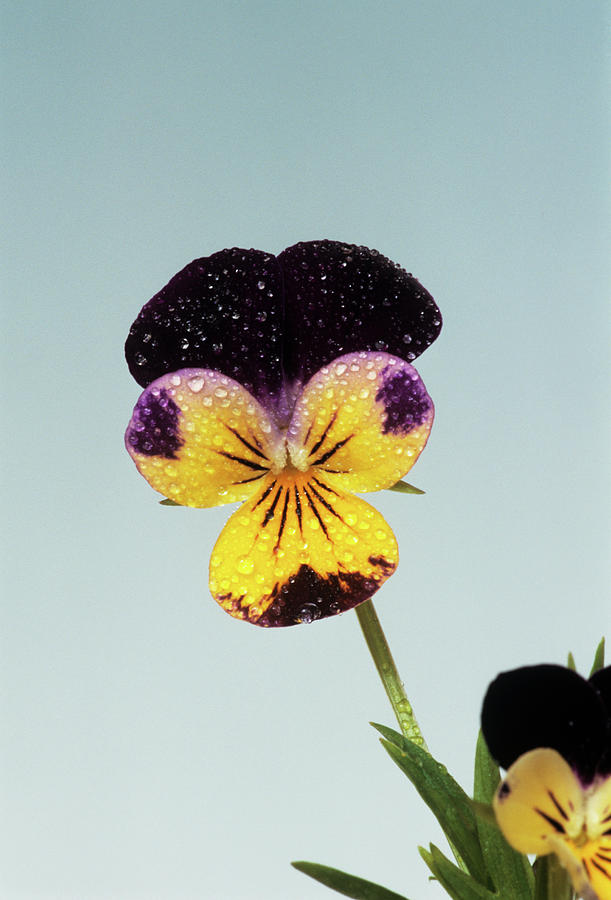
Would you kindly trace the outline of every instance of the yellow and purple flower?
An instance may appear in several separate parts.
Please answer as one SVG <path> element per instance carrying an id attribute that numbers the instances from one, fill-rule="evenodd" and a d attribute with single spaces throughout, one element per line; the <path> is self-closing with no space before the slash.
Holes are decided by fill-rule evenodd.
<path id="1" fill-rule="evenodd" d="M 244 504 L 230 517 L 214 548 L 210 563 L 210 590 L 220 605 L 232 615 L 266 627 L 312 621 L 350 609 L 369 598 L 398 566 L 397 540 L 381 514 L 352 493 L 390 488 L 410 470 L 427 441 L 434 415 L 433 403 L 411 361 L 430 345 L 441 329 L 441 315 L 431 296 L 413 277 L 374 250 L 332 241 L 298 243 L 277 256 L 254 250 L 229 249 L 190 263 L 144 306 L 126 338 L 126 356 L 131 373 L 144 388 L 126 432 L 126 446 L 140 472 L 157 491 L 181 506 L 207 507 L 240 501 Z"/>
<path id="2" fill-rule="evenodd" d="M 577 893 L 589 900 L 611 900 L 611 667 L 601 669 L 586 680 L 570 669 L 555 665 L 537 665 L 501 673 L 489 687 L 482 708 L 482 730 L 491 755 L 507 772 L 496 793 L 493 804 L 498 824 L 508 842 L 521 853 L 543 855 L 555 853 L 568 872 Z"/>

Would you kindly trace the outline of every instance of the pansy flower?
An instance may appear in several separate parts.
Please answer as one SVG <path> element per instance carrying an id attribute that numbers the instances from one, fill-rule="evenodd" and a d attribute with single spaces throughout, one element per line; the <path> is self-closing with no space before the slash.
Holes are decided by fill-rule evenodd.
<path id="1" fill-rule="evenodd" d="M 126 432 L 126 446 L 140 472 L 157 491 L 180 506 L 205 507 L 243 501 L 221 532 L 210 560 L 210 589 L 217 602 L 232 615 L 262 626 L 281 626 L 310 621 L 345 611 L 368 599 L 395 570 L 398 560 L 396 538 L 380 513 L 352 493 L 390 488 L 409 471 L 426 443 L 433 420 L 433 403 L 411 362 L 436 338 L 441 326 L 440 312 L 428 292 L 409 274 L 374 250 L 332 241 L 299 243 L 276 256 L 256 250 L 228 249 L 189 264 L 143 307 L 126 340 L 126 356 L 132 376 L 144 387 Z"/>
<path id="2" fill-rule="evenodd" d="M 585 898 L 611 900 L 611 667 L 600 669 L 588 681 L 572 670 L 556 665 L 536 665 L 502 673 L 489 686 L 482 709 L 482 730 L 492 756 L 507 772 L 496 793 L 493 804 L 498 824 L 509 843 L 521 853 L 542 855 L 554 852 L 568 871 L 576 891 Z"/>

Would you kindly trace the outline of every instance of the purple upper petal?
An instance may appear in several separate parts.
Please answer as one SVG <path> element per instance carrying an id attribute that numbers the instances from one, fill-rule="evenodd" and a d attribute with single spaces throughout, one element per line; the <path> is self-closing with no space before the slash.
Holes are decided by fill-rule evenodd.
<path id="1" fill-rule="evenodd" d="M 601 688 L 605 679 L 608 702 L 609 682 L 609 670 L 605 670 L 592 681 L 588 681 L 573 671 L 561 666 L 544 664 L 524 667 L 502 673 L 489 686 L 483 705 L 481 717 L 482 730 L 492 757 L 505 769 L 509 768 L 518 757 L 530 750 L 541 747 L 556 749 L 578 774 L 584 784 L 590 784 L 597 774 L 605 774 L 609 751 L 609 711 L 606 707 Z"/>
<path id="2" fill-rule="evenodd" d="M 146 386 L 162 375 L 186 368 L 206 368 L 216 370 L 235 379 L 256 395 L 277 394 L 282 385 L 281 364 L 283 296 L 279 268 L 275 256 L 259 251 L 233 248 L 191 262 L 144 306 L 131 328 L 125 346 L 126 357 L 131 373 L 139 384 Z"/>
<path id="3" fill-rule="evenodd" d="M 441 328 L 441 315 L 431 295 L 408 273 L 375 250 L 334 241 L 315 241 L 296 244 L 282 252 L 278 257 L 284 276 L 286 303 L 285 335 L 290 338 L 285 345 L 284 362 L 286 377 L 306 381 L 325 364 L 344 354 L 357 351 L 381 350 L 409 361 L 420 355 L 437 337 Z"/>
<path id="4" fill-rule="evenodd" d="M 590 677 L 589 682 L 594 689 L 605 708 L 606 712 L 607 720 L 606 741 L 605 750 L 598 766 L 598 770 L 599 774 L 607 775 L 611 774 L 611 666 L 607 666 L 606 668 L 600 669 Z"/>
<path id="5" fill-rule="evenodd" d="M 125 349 L 130 372 L 143 387 L 162 375 L 190 367 L 214 369 L 236 379 L 262 401 L 281 403 L 283 388 L 307 381 L 322 366 L 341 355 L 355 351 L 382 350 L 411 361 L 435 340 L 441 328 L 441 315 L 431 296 L 411 275 L 372 249 L 331 241 L 299 243 L 276 256 L 255 250 L 227 249 L 190 263 L 144 306 L 130 330 Z"/>

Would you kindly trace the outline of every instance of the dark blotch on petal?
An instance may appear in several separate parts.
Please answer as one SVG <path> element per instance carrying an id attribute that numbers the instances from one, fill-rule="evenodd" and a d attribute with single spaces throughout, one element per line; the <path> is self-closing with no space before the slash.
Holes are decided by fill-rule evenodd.
<path id="1" fill-rule="evenodd" d="M 376 401 L 382 401 L 385 408 L 385 418 L 382 432 L 404 435 L 421 425 L 431 410 L 431 401 L 420 379 L 413 381 L 408 371 L 402 370 L 396 371 L 393 367 L 389 366 L 380 373 L 383 383 L 376 395 Z"/>
<path id="2" fill-rule="evenodd" d="M 176 459 L 176 451 L 184 444 L 179 432 L 180 410 L 164 388 L 159 391 L 145 391 L 139 399 L 126 437 L 127 442 L 136 452 L 150 456 L 160 456 L 170 459 Z"/>
<path id="3" fill-rule="evenodd" d="M 284 584 L 276 586 L 273 596 L 273 602 L 261 618 L 256 621 L 258 625 L 274 627 L 294 625 L 300 623 L 307 623 L 343 612 L 356 606 L 373 595 L 380 585 L 376 580 L 367 577 L 357 572 L 335 574 L 330 572 L 324 577 L 309 566 L 303 564 L 296 574 Z M 386 576 L 394 570 L 394 566 L 385 560 L 379 560 Z"/>
<path id="4" fill-rule="evenodd" d="M 511 792 L 511 788 L 507 782 L 502 782 L 500 786 L 497 791 L 497 795 L 501 800 L 509 796 Z"/>
<path id="5" fill-rule="evenodd" d="M 283 298 L 279 269 L 275 256 L 259 251 L 233 248 L 191 262 L 144 306 L 130 330 L 125 347 L 126 358 L 132 375 L 141 385 L 146 386 L 162 375 L 189 367 L 214 369 L 234 378 L 261 399 L 279 391 L 282 382 L 280 360 L 281 355 Z"/>
<path id="6" fill-rule="evenodd" d="M 537 665 L 501 673 L 490 685 L 484 700 L 481 718 L 482 730 L 492 756 L 503 768 L 508 769 L 522 754 L 535 748 L 544 747 L 556 749 L 578 774 L 585 785 L 592 782 L 605 749 L 607 737 L 607 715 L 604 705 L 591 684 L 575 672 L 558 665 Z"/>
<path id="7" fill-rule="evenodd" d="M 286 297 L 286 337 L 284 364 L 287 378 L 305 381 L 326 363 L 348 352 L 382 350 L 409 361 L 416 358 L 435 340 L 441 328 L 441 315 L 432 297 L 416 279 L 396 264 L 372 249 L 334 241 L 301 242 L 283 251 L 277 258 L 283 271 Z"/>

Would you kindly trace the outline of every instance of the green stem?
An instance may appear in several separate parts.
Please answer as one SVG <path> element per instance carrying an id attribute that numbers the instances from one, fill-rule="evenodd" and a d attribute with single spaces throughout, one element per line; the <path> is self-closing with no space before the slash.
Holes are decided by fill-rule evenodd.
<path id="1" fill-rule="evenodd" d="M 535 878 L 535 900 L 574 900 L 575 896 L 568 874 L 553 854 L 537 857 L 534 864 Z"/>
<path id="2" fill-rule="evenodd" d="M 356 607 L 357 617 L 367 644 L 403 735 L 411 741 L 426 750 L 428 749 L 417 722 L 398 672 L 375 609 L 370 599 Z"/>

